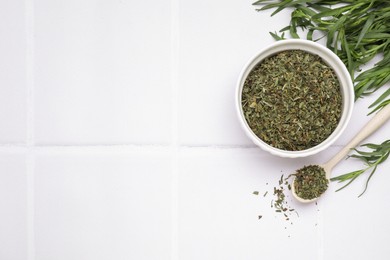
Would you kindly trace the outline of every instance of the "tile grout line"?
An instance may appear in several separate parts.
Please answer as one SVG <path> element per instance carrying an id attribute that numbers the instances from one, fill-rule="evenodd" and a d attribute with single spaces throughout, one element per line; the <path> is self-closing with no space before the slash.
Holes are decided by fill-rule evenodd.
<path id="1" fill-rule="evenodd" d="M 143 148 L 149 149 L 150 148 L 165 148 L 169 149 L 172 147 L 172 143 L 168 144 L 130 144 L 132 143 L 126 144 L 34 144 L 30 140 L 30 142 L 34 148 L 42 149 L 63 148 L 65 149 L 70 148 L 78 148 L 82 147 L 89 148 L 132 148 L 136 149 Z M 213 144 L 207 145 L 194 145 L 176 144 L 178 147 L 186 149 L 192 149 L 190 148 L 199 149 L 209 148 L 216 149 L 257 149 L 258 147 L 254 145 L 217 145 Z M 25 143 L 0 143 L 0 149 L 18 149 L 27 147 Z"/>
<path id="2" fill-rule="evenodd" d="M 318 260 L 324 260 L 324 230 L 323 223 L 324 225 L 323 218 L 323 208 L 319 205 L 318 204 L 319 210 L 317 219 L 318 225 L 318 232 L 317 230 L 318 236 Z"/>
<path id="3" fill-rule="evenodd" d="M 99 149 L 126 148 L 129 149 L 151 149 L 149 148 L 158 149 L 170 149 L 175 141 L 173 139 L 171 144 L 136 144 L 132 143 L 114 144 L 51 144 L 35 144 L 32 139 L 33 135 L 33 115 L 32 110 L 28 114 L 28 120 L 27 147 L 38 149 L 69 149 L 76 148 Z M 183 144 L 179 144 L 177 140 L 175 145 L 179 148 L 186 149 L 218 149 L 222 150 L 247 149 L 257 149 L 263 151 L 255 145 L 234 145 L 212 144 L 199 145 Z M 26 143 L 0 143 L 0 150 L 18 150 L 26 148 Z M 32 94 L 31 97 L 28 97 L 28 106 L 32 106 L 33 100 Z M 343 147 L 343 145 L 331 145 L 330 148 L 338 148 Z M 173 131 L 177 132 L 177 130 L 171 130 Z M 174 136 L 173 132 L 171 135 Z"/>
<path id="4" fill-rule="evenodd" d="M 26 163 L 27 171 L 27 240 L 27 248 L 28 260 L 35 260 L 35 242 L 34 219 L 35 212 L 34 199 L 34 166 L 35 162 L 33 153 L 30 150 L 27 155 Z"/>
<path id="5" fill-rule="evenodd" d="M 27 95 L 26 100 L 27 106 L 27 111 L 26 149 L 26 164 L 27 186 L 27 260 L 35 260 L 35 243 L 34 220 L 35 211 L 34 198 L 34 166 L 35 162 L 34 153 L 34 80 L 34 0 L 25 0 L 26 46 L 26 81 Z"/>
<path id="6" fill-rule="evenodd" d="M 171 103 L 172 115 L 171 123 L 172 121 L 171 152 L 171 170 L 172 174 L 171 187 L 171 200 L 172 204 L 171 219 L 171 224 L 172 228 L 171 232 L 171 260 L 179 260 L 179 148 L 180 150 L 178 131 L 179 133 L 178 116 L 178 108 L 179 104 L 178 93 L 179 59 L 179 10 L 179 0 L 170 0 L 171 8 L 171 18 L 170 22 L 171 28 L 170 29 L 171 37 L 170 51 L 171 65 L 170 69 L 171 89 L 171 96 L 172 98 Z"/>

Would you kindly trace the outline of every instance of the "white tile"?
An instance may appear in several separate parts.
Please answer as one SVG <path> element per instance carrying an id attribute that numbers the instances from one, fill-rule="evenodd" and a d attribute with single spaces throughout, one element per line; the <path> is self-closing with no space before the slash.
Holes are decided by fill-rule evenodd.
<path id="1" fill-rule="evenodd" d="M 288 16 L 281 15 L 276 18 L 270 18 L 270 12 L 257 12 L 251 4 L 254 1 L 224 1 L 220 0 L 214 1 L 200 0 L 194 5 L 193 1 L 180 1 L 180 45 L 179 92 L 179 115 L 180 139 L 181 143 L 192 145 L 206 145 L 210 144 L 227 145 L 247 145 L 251 143 L 240 127 L 237 117 L 234 104 L 236 83 L 241 70 L 248 60 L 263 48 L 274 42 L 268 32 L 278 30 L 288 24 Z"/>
<path id="2" fill-rule="evenodd" d="M 25 10 L 24 1 L 19 0 L 13 1 L 3 1 L 0 5 L 0 33 L 1 37 L 0 46 L 0 112 L 0 142 L 5 143 L 18 143 L 25 142 L 26 138 L 26 46 L 26 31 Z"/>
<path id="3" fill-rule="evenodd" d="M 97 259 L 170 259 L 171 249 L 171 184 L 170 161 L 169 157 L 160 153 L 139 152 L 135 153 L 93 152 L 75 152 L 51 154 L 39 154 L 36 159 L 35 182 L 35 248 L 37 260 L 54 259 Z"/>
<path id="4" fill-rule="evenodd" d="M 0 207 L 1 211 L 0 218 L 0 258 L 10 260 L 27 260 L 27 189 L 26 166 L 24 155 L 1 153 L 0 154 Z"/>
<path id="5" fill-rule="evenodd" d="M 318 228 L 318 208 L 315 204 L 304 206 L 293 201 L 289 192 L 285 192 L 288 204 L 298 212 L 299 216 L 291 211 L 290 220 L 286 221 L 283 215 L 275 212 L 275 208 L 271 208 L 273 197 L 273 187 L 278 187 L 278 181 L 282 174 L 288 175 L 290 171 L 296 167 L 296 162 L 271 156 L 265 156 L 256 149 L 235 149 L 231 150 L 194 149 L 183 151 L 180 161 L 179 174 L 179 258 L 188 260 L 195 259 L 275 259 L 292 258 L 296 255 L 303 259 L 316 259 L 318 254 L 319 237 Z M 253 191 L 259 191 L 259 195 L 254 195 Z M 257 217 L 262 214 L 261 220 Z"/>
<path id="6" fill-rule="evenodd" d="M 35 3 L 35 109 L 35 139 L 37 143 L 91 144 L 98 143 L 166 143 L 170 141 L 171 116 L 170 55 L 170 1 L 137 2 L 131 1 L 101 1 L 93 0 L 81 1 L 37 0 Z"/>
<path id="7" fill-rule="evenodd" d="M 336 192 L 334 191 L 343 185 L 336 183 L 332 183 L 331 189 L 323 199 L 321 205 L 323 209 L 324 235 L 324 255 L 323 259 L 332 259 L 336 260 L 349 259 L 361 260 L 368 259 L 387 259 L 390 252 L 388 245 L 390 238 L 390 226 L 388 222 L 390 217 L 390 206 L 387 199 L 390 195 L 390 191 L 387 184 L 390 182 L 390 177 L 388 173 L 390 162 L 388 161 L 379 166 L 376 172 L 371 179 L 367 190 L 359 199 L 358 196 L 364 189 L 365 182 L 368 176 L 367 174 L 359 178 L 343 190 Z M 334 171 L 334 176 L 360 169 L 363 167 L 361 162 L 350 159 L 341 163 Z"/>

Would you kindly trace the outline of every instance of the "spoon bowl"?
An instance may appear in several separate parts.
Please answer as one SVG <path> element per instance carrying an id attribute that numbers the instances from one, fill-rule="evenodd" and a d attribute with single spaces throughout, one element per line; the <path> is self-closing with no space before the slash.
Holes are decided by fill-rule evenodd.
<path id="1" fill-rule="evenodd" d="M 294 182 L 295 180 L 295 176 L 292 180 L 291 191 L 293 195 L 294 198 L 298 201 L 302 203 L 311 203 L 316 201 L 319 197 L 311 199 L 304 199 L 298 196 L 296 191 L 295 188 Z M 318 165 L 319 167 L 323 168 L 325 172 L 326 178 L 328 181 L 328 183 L 330 183 L 330 179 L 331 169 L 330 169 L 324 165 Z"/>
<path id="2" fill-rule="evenodd" d="M 366 124 L 350 142 L 331 159 L 326 163 L 318 166 L 323 168 L 325 172 L 326 178 L 329 182 L 330 180 L 331 172 L 334 166 L 338 164 L 350 151 L 351 149 L 355 147 L 361 142 L 373 133 L 385 123 L 390 117 L 390 105 L 388 105 L 383 108 Z M 292 180 L 291 190 L 293 195 L 299 202 L 304 203 L 310 203 L 316 201 L 319 197 L 311 199 L 304 199 L 298 196 L 295 189 L 294 185 L 295 177 Z"/>

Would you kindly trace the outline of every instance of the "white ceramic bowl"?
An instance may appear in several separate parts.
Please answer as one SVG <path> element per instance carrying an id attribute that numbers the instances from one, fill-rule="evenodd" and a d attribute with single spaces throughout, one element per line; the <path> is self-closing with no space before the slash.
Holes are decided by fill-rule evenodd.
<path id="1" fill-rule="evenodd" d="M 247 136 L 257 145 L 264 150 L 269 152 L 274 155 L 293 158 L 310 156 L 322 151 L 334 143 L 346 128 L 351 116 L 354 104 L 354 90 L 352 81 L 349 72 L 337 55 L 327 48 L 317 43 L 307 40 L 294 39 L 279 41 L 264 49 L 252 58 L 245 66 L 240 74 L 237 85 L 236 98 L 236 106 L 240 122 Z M 320 56 L 335 72 L 338 78 L 340 85 L 343 103 L 342 104 L 342 112 L 340 120 L 336 128 L 330 136 L 321 143 L 309 149 L 297 151 L 289 151 L 276 148 L 271 146 L 263 141 L 252 131 L 247 122 L 243 113 L 243 109 L 241 103 L 243 86 L 246 78 L 254 67 L 267 57 L 272 56 L 279 52 L 289 50 L 298 50 L 296 49 L 305 51 Z"/>

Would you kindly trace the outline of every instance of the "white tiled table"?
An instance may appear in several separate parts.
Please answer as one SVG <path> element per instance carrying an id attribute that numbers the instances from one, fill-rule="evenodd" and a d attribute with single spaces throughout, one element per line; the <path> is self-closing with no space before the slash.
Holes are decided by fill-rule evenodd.
<path id="1" fill-rule="evenodd" d="M 388 259 L 390 235 L 389 161 L 382 165 L 371 181 L 367 193 L 358 199 L 365 180 L 361 179 L 343 191 L 336 193 L 338 185 L 334 183 L 316 205 L 299 205 L 289 197 L 289 203 L 300 213 L 287 222 L 271 208 L 272 190 L 282 174 L 286 175 L 304 164 L 326 161 L 370 119 L 364 116 L 373 97 L 358 101 L 349 128 L 331 148 L 313 157 L 293 160 L 274 157 L 254 146 L 239 127 L 233 103 L 236 80 L 241 69 L 249 58 L 273 41 L 267 32 L 278 30 L 288 24 L 288 13 L 283 13 L 271 18 L 269 12 L 257 13 L 249 1 L 209 1 L 167 0 L 153 1 L 105 0 L 67 1 L 51 0 L 0 1 L 0 124 L 0 260 L 92 260 L 114 259 L 181 260 L 328 259 Z M 351 159 L 334 168 L 336 175 L 362 167 L 360 163 Z M 366 141 L 378 142 L 387 139 L 390 125 L 386 125 Z"/>

